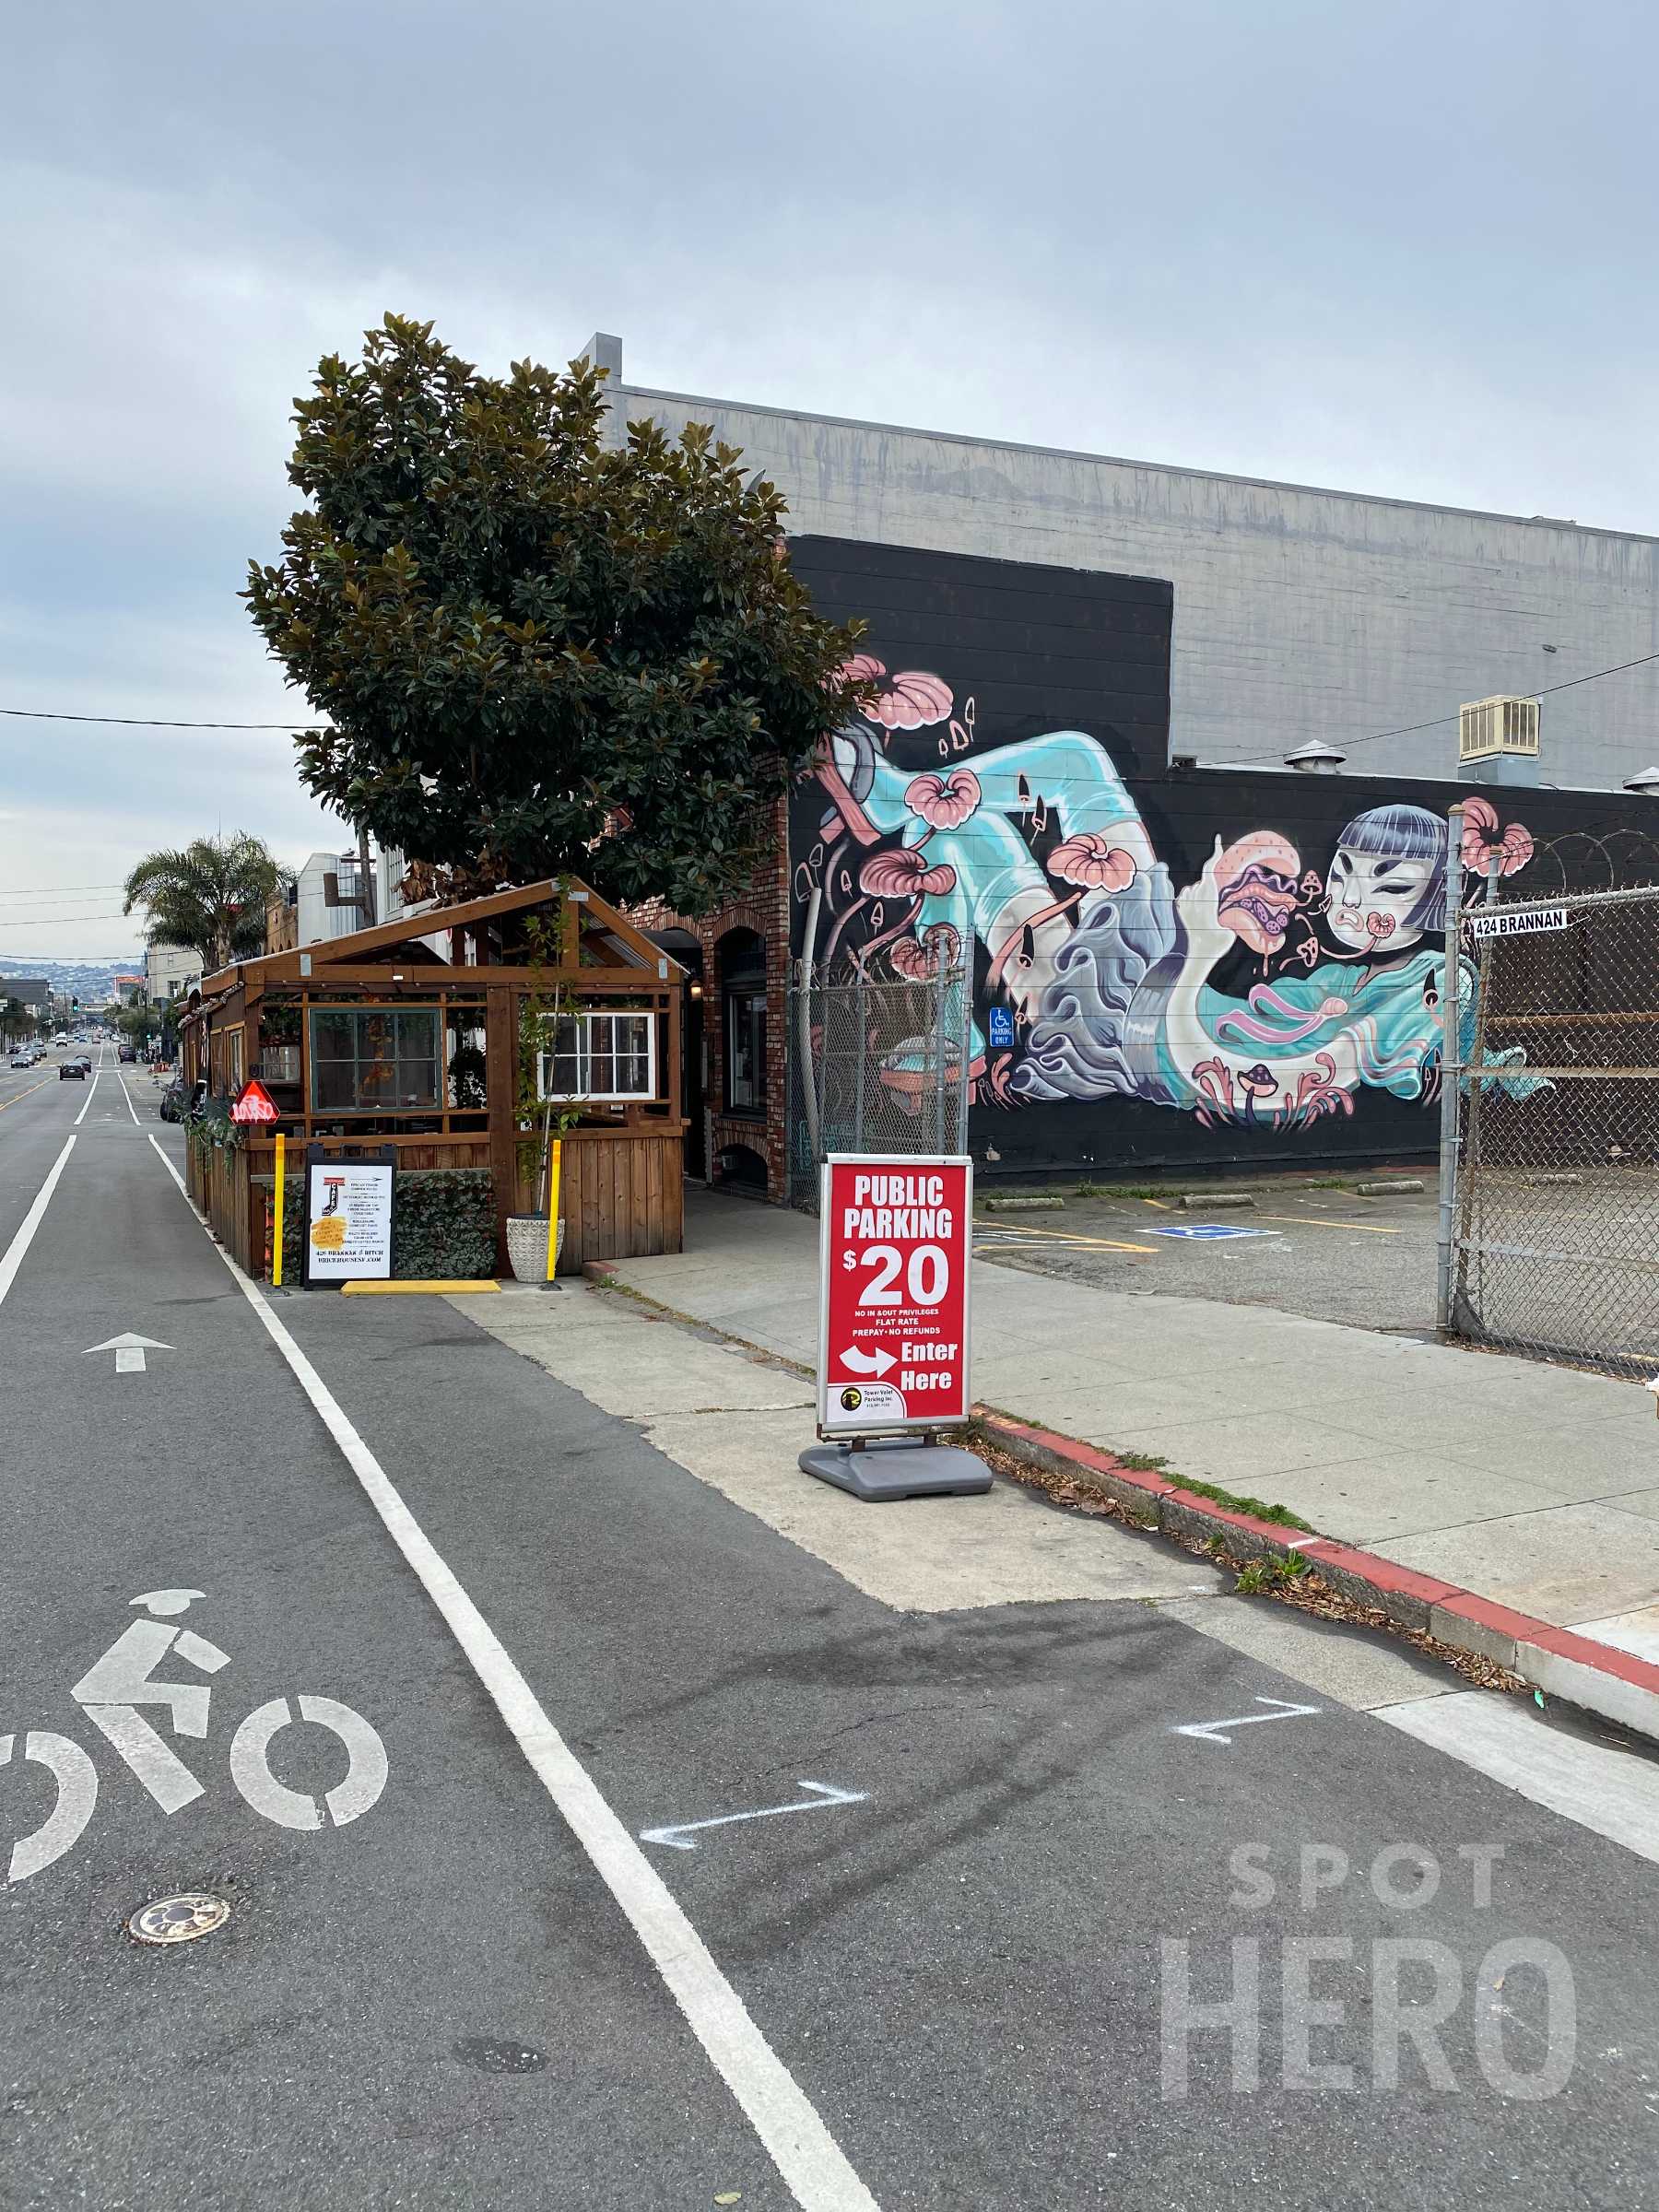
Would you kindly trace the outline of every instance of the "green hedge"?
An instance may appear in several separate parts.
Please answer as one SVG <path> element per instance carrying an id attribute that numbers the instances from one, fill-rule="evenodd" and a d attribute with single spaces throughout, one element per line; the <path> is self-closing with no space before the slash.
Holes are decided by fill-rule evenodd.
<path id="1" fill-rule="evenodd" d="M 439 1278 L 477 1279 L 497 1275 L 493 1178 L 488 1169 L 398 1171 L 395 1182 L 394 1279 L 406 1280 Z M 303 1280 L 304 1175 L 302 1159 L 291 1164 L 285 1180 L 284 1227 L 284 1286 L 300 1287 Z M 274 1189 L 274 1177 L 255 1176 L 253 1187 L 270 1194 Z"/>

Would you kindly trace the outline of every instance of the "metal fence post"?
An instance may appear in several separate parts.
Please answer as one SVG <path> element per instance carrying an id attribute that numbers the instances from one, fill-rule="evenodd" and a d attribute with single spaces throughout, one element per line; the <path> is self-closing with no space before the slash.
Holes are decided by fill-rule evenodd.
<path id="1" fill-rule="evenodd" d="M 1464 807 L 1460 802 L 1449 810 L 1445 881 L 1446 903 L 1443 971 L 1441 1004 L 1442 1031 L 1437 1276 L 1437 1325 L 1441 1335 L 1451 1332 L 1461 1096 L 1461 929 L 1463 914 L 1462 843 L 1465 823 Z"/>
<path id="2" fill-rule="evenodd" d="M 965 959 L 958 982 L 959 1005 L 959 1125 L 957 1150 L 965 1157 L 970 1151 L 969 1136 L 971 1091 L 971 1066 L 972 1027 L 971 1006 L 973 972 L 971 962 Z"/>
<path id="3" fill-rule="evenodd" d="M 854 1017 L 856 1030 L 854 1070 L 855 1084 L 853 1152 L 861 1155 L 865 1149 L 864 1133 L 865 1092 L 866 1018 L 865 1001 L 865 971 L 861 959 L 856 965 L 854 978 Z"/>

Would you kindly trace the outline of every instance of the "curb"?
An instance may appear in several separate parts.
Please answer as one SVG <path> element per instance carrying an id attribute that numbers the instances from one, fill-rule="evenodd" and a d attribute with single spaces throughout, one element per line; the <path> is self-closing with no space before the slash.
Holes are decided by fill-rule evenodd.
<path id="1" fill-rule="evenodd" d="M 1193 1539 L 1227 1530 L 1233 1550 L 1247 1558 L 1281 1559 L 1292 1550 L 1316 1563 L 1321 1576 L 1347 1597 L 1382 1611 L 1400 1627 L 1500 1665 L 1536 1689 L 1659 1743 L 1659 1665 L 1335 1539 L 1296 1530 L 1221 1506 L 1158 1474 L 1127 1468 L 1113 1454 L 980 1405 L 975 1413 L 1010 1454 L 1049 1473 L 1085 1472 L 1143 1528 Z M 599 1288 L 619 1288 L 609 1262 L 586 1262 L 582 1273 Z M 680 1318 L 656 1300 L 644 1300 L 666 1317 Z"/>
<path id="2" fill-rule="evenodd" d="M 1233 1549 L 1249 1558 L 1282 1558 L 1293 1549 L 1315 1564 L 1321 1576 L 1346 1596 L 1382 1611 L 1400 1626 L 1497 1664 L 1536 1688 L 1659 1743 L 1659 1665 L 1337 1540 L 1286 1528 L 1224 1507 L 1182 1488 L 1178 1481 L 1125 1467 L 1108 1452 L 982 1407 L 979 1416 L 1011 1455 L 1053 1474 L 1082 1470 L 1143 1527 L 1189 1537 L 1227 1530 Z"/>

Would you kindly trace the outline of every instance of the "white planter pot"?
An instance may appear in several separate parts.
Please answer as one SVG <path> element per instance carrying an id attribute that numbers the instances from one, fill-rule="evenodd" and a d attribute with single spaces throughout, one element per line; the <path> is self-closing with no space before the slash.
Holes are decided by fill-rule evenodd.
<path id="1" fill-rule="evenodd" d="M 547 1221 L 546 1215 L 509 1216 L 506 1225 L 509 1257 L 514 1279 L 520 1283 L 539 1284 L 547 1281 Z M 561 1254 L 566 1223 L 561 1218 L 558 1224 L 556 1254 Z"/>

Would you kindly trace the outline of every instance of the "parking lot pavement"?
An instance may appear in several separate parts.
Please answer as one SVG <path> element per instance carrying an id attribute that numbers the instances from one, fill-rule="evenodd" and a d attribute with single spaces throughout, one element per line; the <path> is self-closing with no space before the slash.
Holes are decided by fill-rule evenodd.
<path id="1" fill-rule="evenodd" d="M 1422 1193 L 1365 1196 L 1298 1180 L 1236 1186 L 1254 1199 L 1254 1205 L 1188 1210 L 1179 1206 L 1179 1185 L 1158 1197 L 1065 1195 L 1064 1210 L 1029 1217 L 982 1214 L 975 1227 L 975 1253 L 983 1260 L 1134 1295 L 1174 1295 L 1238 1305 L 1256 1305 L 1366 1328 L 1429 1334 L 1434 1327 L 1437 1201 L 1433 1171 L 1424 1170 Z"/>

